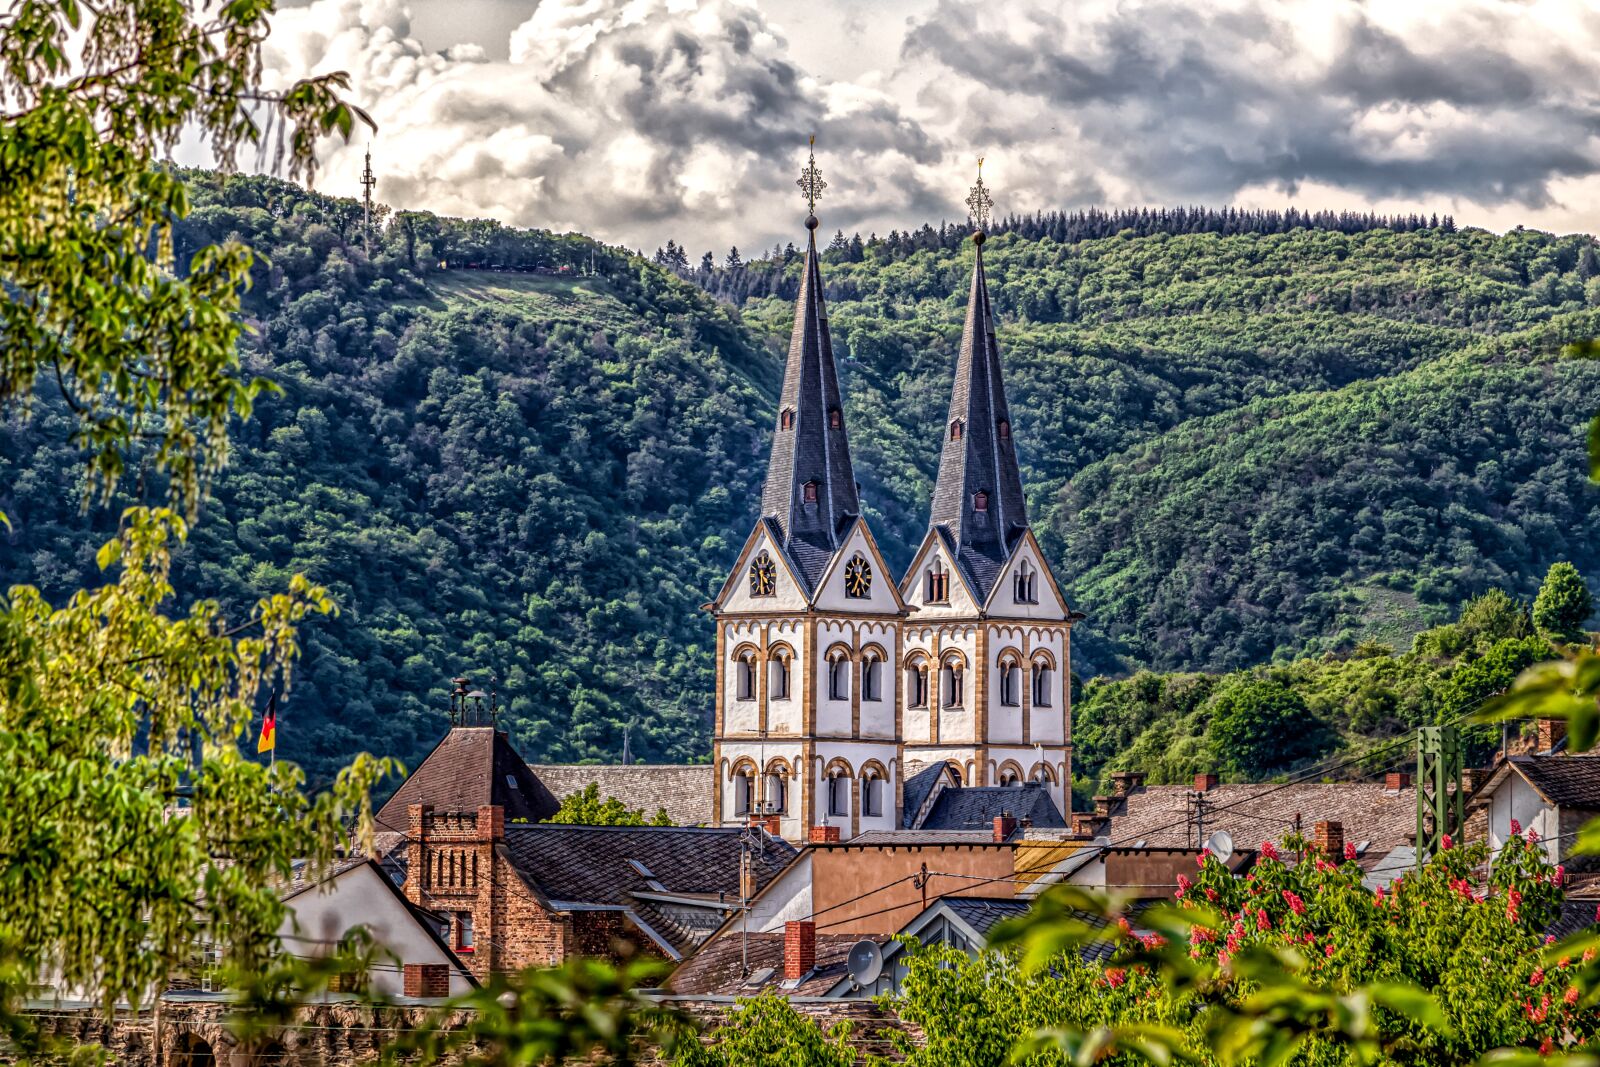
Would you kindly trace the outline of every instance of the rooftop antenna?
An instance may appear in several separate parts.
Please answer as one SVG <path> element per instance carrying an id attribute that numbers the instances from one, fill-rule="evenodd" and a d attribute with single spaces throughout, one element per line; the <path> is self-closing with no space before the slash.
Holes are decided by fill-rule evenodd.
<path id="1" fill-rule="evenodd" d="M 361 183 L 364 189 L 364 243 L 366 253 L 370 256 L 371 242 L 372 193 L 376 180 L 371 168 L 371 159 L 370 146 L 368 146 L 365 156 L 364 172 L 361 178 Z"/>

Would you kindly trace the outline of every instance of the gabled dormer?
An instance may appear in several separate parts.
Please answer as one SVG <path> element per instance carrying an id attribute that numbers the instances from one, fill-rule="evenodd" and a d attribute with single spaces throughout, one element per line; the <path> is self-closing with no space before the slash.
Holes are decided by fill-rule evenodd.
<path id="1" fill-rule="evenodd" d="M 919 621 L 941 617 L 970 618 L 977 615 L 982 606 L 964 571 L 957 565 L 955 545 L 942 529 L 935 528 L 929 531 L 902 580 L 900 587 L 901 596 Z"/>
<path id="2" fill-rule="evenodd" d="M 844 614 L 900 615 L 906 611 L 906 605 L 894 583 L 891 572 L 864 520 L 856 519 L 843 541 L 839 549 L 820 578 L 813 603 L 821 612 Z"/>
<path id="3" fill-rule="evenodd" d="M 792 613 L 804 611 L 810 603 L 810 596 L 799 570 L 784 549 L 780 529 L 770 518 L 761 518 L 753 529 L 724 585 L 708 607 L 724 613 L 773 612 Z"/>
<path id="4" fill-rule="evenodd" d="M 1030 529 L 1018 538 L 1011 556 L 1002 568 L 983 607 L 984 613 L 991 618 L 1003 618 L 1060 621 L 1068 619 L 1069 610 L 1064 597 Z"/>

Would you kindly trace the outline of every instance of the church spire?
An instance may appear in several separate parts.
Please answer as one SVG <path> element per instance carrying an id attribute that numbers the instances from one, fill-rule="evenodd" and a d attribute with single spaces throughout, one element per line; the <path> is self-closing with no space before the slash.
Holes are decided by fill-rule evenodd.
<path id="1" fill-rule="evenodd" d="M 941 529 L 954 548 L 956 559 L 981 600 L 986 600 L 1019 535 L 1027 528 L 1025 504 L 1002 377 L 1001 363 L 983 264 L 983 244 L 992 201 L 982 179 L 980 158 L 977 182 L 967 200 L 974 224 L 975 257 L 969 299 L 933 501 L 930 526 Z"/>
<path id="2" fill-rule="evenodd" d="M 808 203 L 808 242 L 762 507 L 763 515 L 778 524 L 785 549 L 813 591 L 829 560 L 837 551 L 850 521 L 861 513 L 850 457 L 824 302 L 815 238 L 818 223 L 814 208 L 826 185 L 815 164 L 814 147 L 798 183 Z"/>

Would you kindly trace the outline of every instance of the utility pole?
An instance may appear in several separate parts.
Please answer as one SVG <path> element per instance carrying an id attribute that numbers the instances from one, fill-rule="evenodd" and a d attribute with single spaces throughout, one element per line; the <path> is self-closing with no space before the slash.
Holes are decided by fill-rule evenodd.
<path id="1" fill-rule="evenodd" d="M 364 171 L 360 182 L 364 188 L 364 243 L 366 252 L 370 257 L 371 245 L 372 193 L 376 180 L 371 168 L 371 160 L 370 147 L 368 147 L 365 156 Z"/>
<path id="2" fill-rule="evenodd" d="M 1441 848 L 1446 835 L 1460 832 L 1464 822 L 1463 755 L 1458 727 L 1451 725 L 1420 728 L 1418 732 L 1416 785 L 1417 819 L 1415 848 L 1417 865 L 1420 869 Z"/>

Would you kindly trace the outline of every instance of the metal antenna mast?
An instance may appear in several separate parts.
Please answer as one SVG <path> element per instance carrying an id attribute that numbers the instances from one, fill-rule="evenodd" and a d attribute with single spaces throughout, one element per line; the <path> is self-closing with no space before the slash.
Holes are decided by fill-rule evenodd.
<path id="1" fill-rule="evenodd" d="M 370 147 L 368 147 L 365 156 L 364 171 L 360 182 L 364 188 L 364 241 L 366 253 L 370 255 L 371 243 L 372 193 L 376 180 L 371 168 L 371 160 Z"/>

